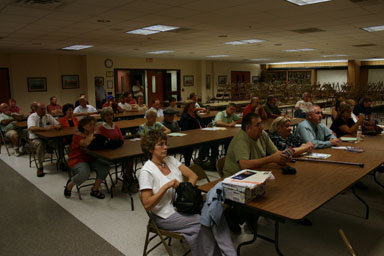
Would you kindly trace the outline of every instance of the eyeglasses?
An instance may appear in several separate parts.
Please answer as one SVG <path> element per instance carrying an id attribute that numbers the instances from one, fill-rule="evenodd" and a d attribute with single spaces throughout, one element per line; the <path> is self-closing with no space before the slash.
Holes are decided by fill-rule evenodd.
<path id="1" fill-rule="evenodd" d="M 155 146 L 162 147 L 167 147 L 170 145 L 166 142 L 161 142 L 156 144 L 155 145 Z"/>

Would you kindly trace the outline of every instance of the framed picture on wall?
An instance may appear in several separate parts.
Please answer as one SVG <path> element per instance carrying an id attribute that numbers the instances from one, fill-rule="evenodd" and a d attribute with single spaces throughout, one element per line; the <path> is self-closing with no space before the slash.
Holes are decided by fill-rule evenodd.
<path id="1" fill-rule="evenodd" d="M 62 75 L 62 89 L 75 89 L 80 88 L 79 77 L 79 75 Z"/>
<path id="2" fill-rule="evenodd" d="M 100 86 L 104 86 L 104 77 L 95 77 L 95 85 Z"/>
<path id="3" fill-rule="evenodd" d="M 29 77 L 27 78 L 28 92 L 42 92 L 47 91 L 47 78 L 45 77 Z"/>
<path id="4" fill-rule="evenodd" d="M 113 71 L 106 71 L 106 77 L 113 77 L 114 75 Z"/>
<path id="5" fill-rule="evenodd" d="M 218 76 L 218 84 L 227 84 L 227 76 Z"/>
<path id="6" fill-rule="evenodd" d="M 211 87 L 211 76 L 210 75 L 206 75 L 206 89 L 210 89 Z"/>
<path id="7" fill-rule="evenodd" d="M 107 89 L 113 89 L 113 80 L 107 80 Z"/>
<path id="8" fill-rule="evenodd" d="M 183 78 L 184 82 L 184 86 L 193 86 L 194 84 L 194 76 L 192 75 L 185 75 Z"/>

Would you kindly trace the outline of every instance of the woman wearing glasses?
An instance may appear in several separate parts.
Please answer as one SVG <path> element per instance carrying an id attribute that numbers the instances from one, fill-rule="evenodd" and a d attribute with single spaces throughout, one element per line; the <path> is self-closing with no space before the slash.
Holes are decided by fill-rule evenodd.
<path id="1" fill-rule="evenodd" d="M 183 180 L 183 175 L 191 183 L 195 186 L 197 179 L 197 175 L 187 167 L 171 156 L 167 156 L 167 136 L 162 132 L 158 130 L 152 130 L 145 134 L 142 138 L 141 146 L 144 153 L 149 159 L 144 165 L 139 173 L 139 182 L 141 194 L 141 200 L 145 209 L 150 212 L 154 218 L 158 226 L 162 229 L 183 234 L 191 249 L 192 255 L 220 255 L 219 251 L 216 243 L 225 244 L 229 251 L 221 251 L 225 255 L 235 255 L 231 240 L 227 226 L 218 226 L 214 237 L 210 228 L 205 227 L 200 225 L 200 215 L 196 214 L 185 214 L 176 212 L 173 206 L 173 201 L 175 190 Z"/>

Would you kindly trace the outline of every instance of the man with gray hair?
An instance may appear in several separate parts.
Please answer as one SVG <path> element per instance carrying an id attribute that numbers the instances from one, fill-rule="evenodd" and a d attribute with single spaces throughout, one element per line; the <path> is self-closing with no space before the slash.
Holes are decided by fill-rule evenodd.
<path id="1" fill-rule="evenodd" d="M 304 143 L 313 142 L 315 148 L 325 148 L 338 145 L 340 141 L 336 137 L 329 128 L 322 123 L 321 124 L 322 114 L 321 108 L 317 105 L 310 106 L 306 115 L 306 120 L 302 121 L 298 126 L 296 130 L 295 135 L 299 136 Z"/>
<path id="2" fill-rule="evenodd" d="M 295 111 L 294 116 L 297 117 L 301 118 L 305 118 L 306 114 L 307 112 L 308 114 L 309 109 L 312 105 L 312 103 L 308 100 L 310 100 L 310 96 L 308 92 L 304 92 L 302 96 L 302 100 L 300 100 L 296 103 L 295 107 Z"/>
<path id="3" fill-rule="evenodd" d="M 17 157 L 21 155 L 21 152 L 19 151 L 20 137 L 19 132 L 14 125 L 13 122 L 22 120 L 22 116 L 20 115 L 14 115 L 10 112 L 9 107 L 7 103 L 3 103 L 1 104 L 0 105 L 0 127 L 2 132 L 5 137 L 12 141 L 14 147 L 15 153 Z"/>
<path id="4" fill-rule="evenodd" d="M 29 133 L 29 137 L 31 146 L 35 148 L 37 157 L 37 177 L 44 177 L 43 163 L 45 156 L 45 150 L 47 143 L 38 137 L 35 133 L 36 132 L 53 130 L 57 130 L 61 128 L 61 126 L 58 121 L 49 114 L 46 113 L 46 108 L 45 104 L 37 103 L 38 107 L 35 113 L 28 116 L 27 123 Z"/>

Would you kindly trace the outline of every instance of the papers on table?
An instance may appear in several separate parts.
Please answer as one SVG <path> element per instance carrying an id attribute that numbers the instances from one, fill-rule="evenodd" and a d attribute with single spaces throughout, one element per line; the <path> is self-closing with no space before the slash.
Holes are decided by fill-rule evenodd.
<path id="1" fill-rule="evenodd" d="M 339 147 L 332 147 L 332 149 L 342 149 L 347 151 L 359 153 L 364 152 L 364 149 L 360 147 L 343 146 L 342 146 L 337 146 Z"/>
<path id="2" fill-rule="evenodd" d="M 353 142 L 357 141 L 357 138 L 355 137 L 340 137 L 340 140 L 344 142 Z"/>
<path id="3" fill-rule="evenodd" d="M 326 159 L 330 157 L 331 155 L 332 154 L 316 153 L 311 153 L 304 156 L 308 158 L 321 159 Z"/>
<path id="4" fill-rule="evenodd" d="M 140 141 L 142 139 L 140 138 L 132 138 L 134 139 L 130 139 L 130 141 Z"/>
<path id="5" fill-rule="evenodd" d="M 335 146 L 331 148 L 334 149 L 340 149 L 345 150 L 348 148 L 345 146 Z"/>
<path id="6" fill-rule="evenodd" d="M 241 128 L 242 125 L 240 124 L 236 124 L 235 127 L 240 128 Z"/>
<path id="7" fill-rule="evenodd" d="M 224 127 L 205 127 L 207 128 L 203 128 L 200 130 L 213 131 L 226 130 L 226 128 Z"/>
<path id="8" fill-rule="evenodd" d="M 187 135 L 188 134 L 182 133 L 175 132 L 168 134 L 168 136 L 172 136 L 179 137 Z"/>
<path id="9" fill-rule="evenodd" d="M 225 179 L 224 179 L 223 183 L 228 184 L 234 185 L 251 188 L 255 187 L 255 186 L 263 183 L 267 180 L 271 179 L 272 180 L 275 178 L 272 173 L 273 172 L 265 171 L 258 171 L 247 169 L 245 169 Z"/>

